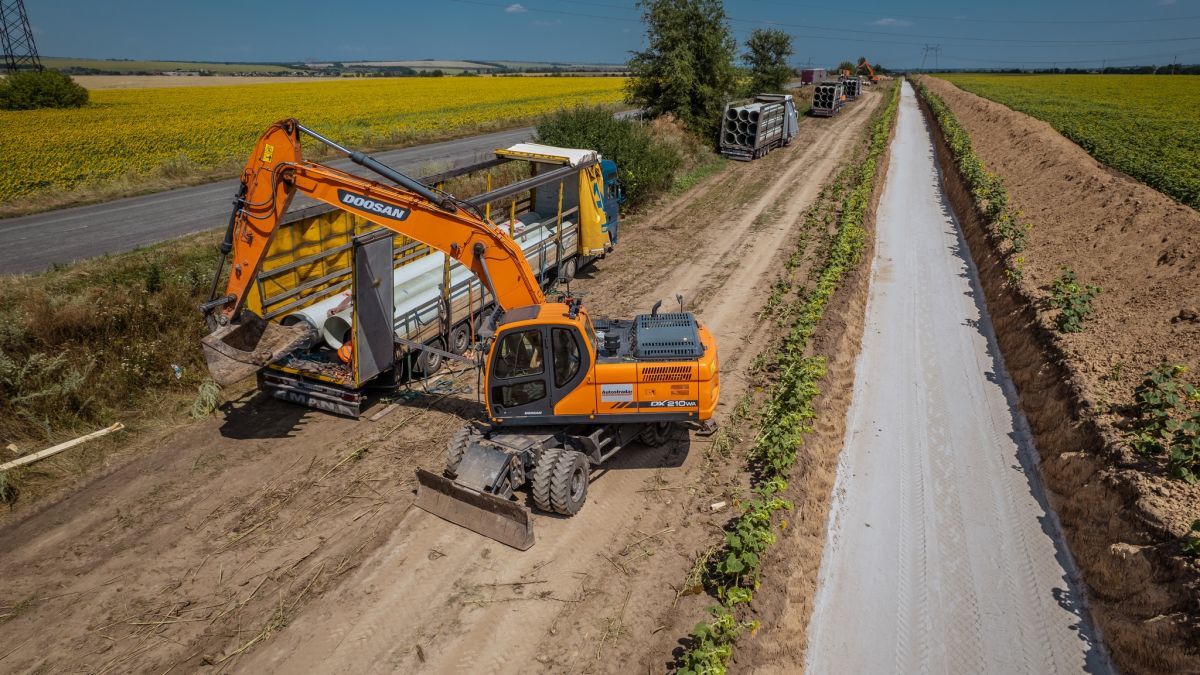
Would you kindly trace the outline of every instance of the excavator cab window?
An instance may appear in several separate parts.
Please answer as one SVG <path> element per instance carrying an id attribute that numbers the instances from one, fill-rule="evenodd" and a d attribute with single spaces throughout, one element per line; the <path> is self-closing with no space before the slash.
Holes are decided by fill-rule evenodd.
<path id="1" fill-rule="evenodd" d="M 493 375 L 496 381 L 492 389 L 492 402 L 506 409 L 522 407 L 546 398 L 545 357 L 541 328 L 511 332 L 503 335 L 495 349 Z"/>
<path id="2" fill-rule="evenodd" d="M 554 366 L 554 385 L 556 389 L 561 389 L 567 386 L 579 371 L 581 364 L 580 348 L 572 329 L 554 328 L 552 332 L 552 338 Z"/>
<path id="3" fill-rule="evenodd" d="M 497 348 L 497 354 L 494 372 L 495 376 L 502 379 L 510 379 L 542 374 L 544 366 L 541 331 L 536 329 L 510 333 L 504 336 Z"/>

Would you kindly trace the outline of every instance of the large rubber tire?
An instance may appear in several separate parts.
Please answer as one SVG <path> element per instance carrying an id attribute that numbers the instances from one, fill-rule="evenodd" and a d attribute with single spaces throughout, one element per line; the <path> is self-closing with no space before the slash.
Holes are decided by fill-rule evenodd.
<path id="1" fill-rule="evenodd" d="M 560 456 L 565 450 L 561 448 L 551 448 L 543 451 L 533 469 L 531 495 L 537 508 L 548 512 L 553 511 L 550 495 L 554 469 Z"/>
<path id="2" fill-rule="evenodd" d="M 563 280 L 568 281 L 574 280 L 578 271 L 578 260 L 577 256 L 573 256 L 563 261 L 562 266 L 562 276 Z"/>
<path id="3" fill-rule="evenodd" d="M 674 423 L 670 422 L 660 422 L 649 425 L 639 436 L 639 440 L 646 445 L 650 447 L 659 447 L 665 444 L 669 440 L 674 428 Z"/>
<path id="4" fill-rule="evenodd" d="M 471 330 L 467 323 L 463 322 L 453 328 L 450 335 L 450 347 L 447 351 L 460 355 L 464 354 L 471 345 Z"/>
<path id="5" fill-rule="evenodd" d="M 580 510 L 586 500 L 590 471 L 590 465 L 585 455 L 579 451 L 567 450 L 561 454 L 556 465 L 551 486 L 551 503 L 554 511 L 563 515 L 573 516 Z"/>
<path id="6" fill-rule="evenodd" d="M 416 368 L 422 376 L 427 377 L 436 373 L 442 368 L 444 361 L 443 356 L 424 350 L 420 350 L 416 360 Z M 437 338 L 426 344 L 431 347 L 445 350 L 442 338 Z"/>
<path id="7" fill-rule="evenodd" d="M 534 471 L 533 486 L 533 495 L 535 503 L 540 509 L 570 516 L 575 515 L 582 507 L 586 499 L 590 470 L 590 465 L 585 455 L 577 451 L 556 448 L 544 451 Z"/>
<path id="8" fill-rule="evenodd" d="M 471 426 L 467 425 L 456 430 L 449 441 L 447 446 L 446 463 L 446 473 L 451 475 L 456 474 L 458 466 L 461 461 L 466 450 L 475 434 Z"/>

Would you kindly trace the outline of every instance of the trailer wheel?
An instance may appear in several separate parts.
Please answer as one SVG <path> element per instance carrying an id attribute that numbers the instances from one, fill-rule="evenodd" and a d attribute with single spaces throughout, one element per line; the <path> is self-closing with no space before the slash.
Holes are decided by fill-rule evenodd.
<path id="1" fill-rule="evenodd" d="M 577 256 L 573 256 L 563 261 L 562 266 L 562 278 L 566 281 L 570 281 L 574 279 L 578 270 Z"/>
<path id="2" fill-rule="evenodd" d="M 451 332 L 450 339 L 451 347 L 448 351 L 461 355 L 465 353 L 470 346 L 471 331 L 467 323 L 463 322 L 455 327 Z"/>
<path id="3" fill-rule="evenodd" d="M 431 376 L 440 370 L 443 364 L 443 356 L 429 351 L 420 350 L 420 354 L 417 356 L 416 363 L 417 368 L 423 376 Z M 434 348 L 440 349 L 444 348 L 443 342 L 441 338 L 437 338 L 426 344 Z"/>
<path id="4" fill-rule="evenodd" d="M 660 422 L 649 425 L 639 436 L 639 440 L 649 447 L 659 447 L 665 444 L 669 439 L 674 426 L 672 422 Z"/>

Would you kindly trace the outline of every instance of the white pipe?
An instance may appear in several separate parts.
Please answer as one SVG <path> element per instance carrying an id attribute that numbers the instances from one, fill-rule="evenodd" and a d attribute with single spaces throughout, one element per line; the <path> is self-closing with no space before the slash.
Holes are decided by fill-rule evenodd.
<path id="1" fill-rule="evenodd" d="M 394 272 L 394 326 L 398 332 L 413 334 L 419 327 L 436 321 L 445 254 L 434 253 L 396 268 Z M 284 316 L 281 322 L 287 326 L 303 321 L 314 328 L 320 339 L 307 346 L 312 347 L 322 341 L 334 350 L 341 347 L 350 334 L 352 323 L 351 290 L 346 290 Z M 539 214 L 530 212 L 519 216 L 516 228 L 516 239 L 522 246 L 532 269 L 538 273 L 540 246 L 555 238 L 554 219 L 539 222 Z M 454 262 L 451 266 L 451 289 L 474 279 L 473 272 Z M 564 221 L 564 250 L 572 250 L 578 238 L 572 221 Z M 542 273 L 557 266 L 557 248 L 551 244 L 541 260 L 545 265 Z M 500 224 L 501 229 L 507 229 L 507 224 Z"/>

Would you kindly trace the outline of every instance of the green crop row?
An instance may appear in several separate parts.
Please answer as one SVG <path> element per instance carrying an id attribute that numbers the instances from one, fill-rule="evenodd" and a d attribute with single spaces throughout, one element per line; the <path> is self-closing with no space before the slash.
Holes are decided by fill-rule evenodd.
<path id="1" fill-rule="evenodd" d="M 1028 244 L 1030 224 L 1023 221 L 1022 215 L 1011 207 L 1009 197 L 1000 177 L 989 171 L 974 152 L 969 134 L 960 125 L 947 105 L 921 82 L 917 81 L 914 85 L 919 94 L 931 110 L 936 119 L 960 173 L 966 181 L 976 202 L 982 211 L 991 237 L 1001 250 L 1009 279 L 1015 281 L 1021 279 L 1024 261 L 1020 254 Z"/>
<path id="2" fill-rule="evenodd" d="M 1194 208 L 1200 209 L 1200 136 L 1197 112 L 1200 108 L 1200 76 L 1149 77 L 1137 75 L 1054 75 L 952 74 L 939 76 L 966 90 L 1047 122 L 1098 160 Z"/>
<path id="3" fill-rule="evenodd" d="M 712 557 L 715 563 L 707 568 L 702 581 L 706 589 L 715 594 L 720 603 L 709 610 L 714 619 L 695 625 L 689 649 L 680 657 L 678 673 L 713 675 L 726 672 L 734 643 L 746 630 L 755 631 L 759 623 L 739 619 L 735 613 L 737 606 L 750 602 L 757 587 L 763 552 L 776 540 L 775 513 L 793 508 L 782 496 L 805 434 L 812 432 L 813 402 L 819 392 L 818 383 L 826 373 L 826 359 L 804 354 L 828 302 L 846 273 L 860 261 L 866 240 L 865 219 L 874 188 L 877 163 L 886 145 L 899 102 L 900 86 L 894 86 L 885 109 L 873 120 L 866 157 L 862 164 L 839 175 L 838 183 L 850 177 L 854 188 L 845 196 L 836 234 L 813 290 L 805 295 L 800 310 L 782 344 L 777 361 L 777 381 L 760 418 L 760 431 L 750 455 L 754 497 L 741 504 L 741 513 L 727 526 L 725 546 Z"/>

